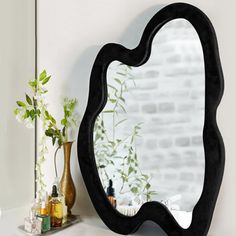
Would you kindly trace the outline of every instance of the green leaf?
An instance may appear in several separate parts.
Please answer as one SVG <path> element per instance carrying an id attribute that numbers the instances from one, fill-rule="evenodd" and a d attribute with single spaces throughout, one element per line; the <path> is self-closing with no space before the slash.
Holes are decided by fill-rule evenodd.
<path id="1" fill-rule="evenodd" d="M 29 111 L 29 116 L 30 116 L 33 121 L 35 117 L 35 110 L 33 109 Z"/>
<path id="2" fill-rule="evenodd" d="M 108 100 L 112 103 L 115 103 L 117 101 L 114 99 L 110 99 Z"/>
<path id="3" fill-rule="evenodd" d="M 39 80 L 41 81 L 45 79 L 47 75 L 46 70 L 44 70 L 40 73 Z"/>
<path id="4" fill-rule="evenodd" d="M 62 134 L 65 138 L 66 133 L 65 135 L 66 131 L 66 128 L 64 126 L 62 130 Z"/>
<path id="5" fill-rule="evenodd" d="M 51 137 L 53 137 L 54 133 L 54 130 L 52 128 L 48 128 L 50 129 L 45 130 L 45 135 Z"/>
<path id="6" fill-rule="evenodd" d="M 64 118 L 64 119 L 61 120 L 61 124 L 64 126 L 66 126 L 67 121 L 68 120 Z"/>
<path id="7" fill-rule="evenodd" d="M 49 80 L 50 80 L 51 76 L 46 77 L 42 82 L 42 85 L 46 84 Z"/>
<path id="8" fill-rule="evenodd" d="M 27 110 L 26 109 L 25 118 L 28 118 L 30 116 L 30 112 L 31 111 Z"/>
<path id="9" fill-rule="evenodd" d="M 53 124 L 56 124 L 56 120 L 50 115 L 49 114 L 49 118 Z"/>
<path id="10" fill-rule="evenodd" d="M 40 109 L 37 109 L 36 112 L 36 114 L 40 117 L 41 112 Z"/>
<path id="11" fill-rule="evenodd" d="M 63 143 L 61 139 L 58 139 L 58 145 L 61 146 L 62 146 Z"/>
<path id="12" fill-rule="evenodd" d="M 30 95 L 25 94 L 26 98 L 26 102 L 27 101 L 29 105 L 32 105 L 32 101 L 30 97 L 28 96 Z"/>
<path id="13" fill-rule="evenodd" d="M 150 177 L 148 175 L 143 174 L 143 176 L 146 180 Z"/>
<path id="14" fill-rule="evenodd" d="M 26 104 L 25 103 L 21 101 L 18 101 L 16 102 L 18 106 L 22 107 L 26 107 Z"/>
<path id="15" fill-rule="evenodd" d="M 113 79 L 119 84 L 121 84 L 121 83 L 120 79 L 116 78 Z"/>
<path id="16" fill-rule="evenodd" d="M 151 186 L 148 182 L 145 187 L 147 190 L 150 189 Z"/>
<path id="17" fill-rule="evenodd" d="M 28 82 L 29 85 L 34 89 L 35 89 L 37 85 L 37 81 L 34 81 L 32 80 Z"/>
<path id="18" fill-rule="evenodd" d="M 65 117 L 69 117 L 71 114 L 71 112 L 67 110 L 64 111 Z"/>
<path id="19" fill-rule="evenodd" d="M 138 193 L 138 188 L 136 187 L 132 187 L 131 190 L 131 192 L 135 194 Z"/>
<path id="20" fill-rule="evenodd" d="M 37 107 L 38 103 L 37 104 L 37 99 L 33 98 L 33 106 L 36 107 Z"/>
<path id="21" fill-rule="evenodd" d="M 126 74 L 121 72 L 117 72 L 117 74 L 124 76 L 126 76 Z"/>
<path id="22" fill-rule="evenodd" d="M 125 112 L 123 113 L 127 113 L 123 105 L 119 104 L 120 108 Z"/>
<path id="23" fill-rule="evenodd" d="M 116 127 L 128 119 L 124 119 L 122 120 L 117 123 L 116 123 L 115 127 Z"/>
<path id="24" fill-rule="evenodd" d="M 45 115 L 48 119 L 49 117 L 50 116 L 48 111 L 46 109 L 45 111 Z"/>
<path id="25" fill-rule="evenodd" d="M 125 99 L 122 97 L 119 98 L 125 103 Z"/>
<path id="26" fill-rule="evenodd" d="M 14 109 L 14 113 L 16 116 L 19 112 L 19 108 L 15 108 L 17 109 Z"/>
<path id="27" fill-rule="evenodd" d="M 53 147 L 56 141 L 56 137 L 54 137 L 53 136 L 52 141 Z"/>
<path id="28" fill-rule="evenodd" d="M 97 140 L 102 137 L 101 136 L 100 134 L 96 132 L 95 139 L 96 140 Z"/>
<path id="29" fill-rule="evenodd" d="M 101 113 L 114 113 L 114 110 L 106 110 Z"/>
<path id="30" fill-rule="evenodd" d="M 159 194 L 155 191 L 149 191 L 149 194 L 152 195 L 157 195 Z"/>
<path id="31" fill-rule="evenodd" d="M 133 167 L 130 166 L 128 170 L 128 175 L 129 175 L 134 171 Z"/>
<path id="32" fill-rule="evenodd" d="M 45 90 L 40 93 L 45 94 L 48 92 L 48 91 L 49 90 Z"/>
<path id="33" fill-rule="evenodd" d="M 115 165 L 115 163 L 111 160 L 110 159 L 110 164 Z"/>

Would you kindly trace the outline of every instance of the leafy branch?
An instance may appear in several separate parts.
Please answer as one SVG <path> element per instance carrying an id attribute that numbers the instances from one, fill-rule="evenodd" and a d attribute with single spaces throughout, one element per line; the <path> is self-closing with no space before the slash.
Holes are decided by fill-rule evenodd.
<path id="1" fill-rule="evenodd" d="M 119 64 L 118 69 L 113 78 L 115 84 L 108 84 L 108 98 L 106 107 L 96 119 L 94 130 L 94 144 L 97 167 L 104 187 L 111 178 L 121 179 L 122 183 L 119 192 L 121 194 L 125 194 L 126 192 L 130 192 L 135 196 L 142 194 L 146 196 L 147 201 L 151 200 L 152 195 L 156 194 L 156 192 L 151 190 L 150 176 L 142 173 L 140 169 L 135 146 L 136 139 L 139 135 L 142 123 L 138 123 L 131 129 L 131 133 L 125 137 L 118 137 L 116 130 L 120 129 L 120 126 L 124 124 L 128 119 L 120 119 L 120 113 L 126 113 L 126 102 L 123 94 L 129 92 L 128 87 L 129 80 L 135 85 L 134 77 L 131 72 L 132 68 L 123 64 Z M 112 120 L 111 129 L 107 122 L 108 118 Z M 121 167 L 117 167 L 119 162 Z M 110 130 L 112 134 L 109 133 Z"/>
<path id="2" fill-rule="evenodd" d="M 63 108 L 64 114 L 62 119 L 60 120 L 61 128 L 59 128 L 56 120 L 48 110 L 48 105 L 46 102 L 45 94 L 49 91 L 46 88 L 47 83 L 51 80 L 51 76 L 47 74 L 46 70 L 43 70 L 40 74 L 37 80 L 30 80 L 28 84 L 32 92 L 31 96 L 26 93 L 25 95 L 25 99 L 16 101 L 17 107 L 14 111 L 16 118 L 19 122 L 23 122 L 27 128 L 34 128 L 34 123 L 37 117 L 42 121 L 42 127 L 44 134 L 41 139 L 40 145 L 39 156 L 38 160 L 36 164 L 37 178 L 36 180 L 38 184 L 39 192 L 41 194 L 46 186 L 43 180 L 42 165 L 45 160 L 45 156 L 48 151 L 45 136 L 50 137 L 54 146 L 56 142 L 57 144 L 55 155 L 57 151 L 61 147 L 64 142 L 68 142 L 69 137 L 69 129 L 78 126 L 79 120 L 79 115 L 75 111 L 77 104 L 77 100 L 65 97 L 63 101 Z M 56 175 L 57 175 L 56 166 L 55 168 Z"/>

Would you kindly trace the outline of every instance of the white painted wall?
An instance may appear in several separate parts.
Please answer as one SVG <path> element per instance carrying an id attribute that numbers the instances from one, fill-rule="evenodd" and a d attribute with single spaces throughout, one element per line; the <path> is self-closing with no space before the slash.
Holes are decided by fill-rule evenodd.
<path id="1" fill-rule="evenodd" d="M 129 47 L 134 47 L 138 42 L 145 26 L 149 20 L 162 5 L 178 1 L 156 0 L 132 0 L 128 1 L 124 0 L 115 0 L 111 1 L 107 0 L 94 1 L 90 0 L 85 1 L 73 0 L 68 1 L 58 0 L 40 0 L 38 9 L 39 15 L 39 28 L 38 35 L 39 45 L 38 49 L 39 55 L 39 70 L 46 68 L 53 76 L 54 83 L 51 81 L 49 96 L 49 100 L 52 105 L 52 109 L 56 116 L 60 114 L 58 110 L 59 98 L 64 94 L 77 97 L 80 103 L 80 112 L 83 113 L 86 106 L 90 72 L 96 55 L 103 44 L 110 42 L 117 42 Z M 234 23 L 235 7 L 234 0 L 228 0 L 223 2 L 215 0 L 201 0 L 197 1 L 187 1 L 197 6 L 205 12 L 211 20 L 215 28 L 218 37 L 220 52 L 225 78 L 225 94 L 219 108 L 218 117 L 219 126 L 224 139 L 226 150 L 226 166 L 223 184 L 221 190 L 209 235 L 214 236 L 219 236 L 223 235 L 234 236 L 236 229 L 234 218 L 236 210 L 235 191 L 236 170 L 235 172 L 236 160 L 234 156 L 236 152 L 236 146 L 234 141 L 236 113 L 233 104 L 236 88 L 234 54 L 236 50 L 236 32 Z M 79 210 L 81 214 L 91 215 L 95 214 L 82 180 L 76 156 L 76 150 L 74 145 L 73 156 L 72 171 L 77 188 L 78 194 L 76 206 Z M 52 181 L 53 173 L 51 157 L 48 157 L 48 163 L 45 164 L 48 173 L 52 173 L 48 181 Z"/>
<path id="2" fill-rule="evenodd" d="M 16 106 L 16 101 L 24 97 L 28 80 L 34 78 L 34 1 L 30 0 L 0 0 L 0 27 L 1 31 L 0 36 L 0 79 L 0 129 L 0 208 L 11 208 L 27 204 L 32 201 L 34 193 L 34 130 L 29 130 L 15 120 L 13 111 Z"/>

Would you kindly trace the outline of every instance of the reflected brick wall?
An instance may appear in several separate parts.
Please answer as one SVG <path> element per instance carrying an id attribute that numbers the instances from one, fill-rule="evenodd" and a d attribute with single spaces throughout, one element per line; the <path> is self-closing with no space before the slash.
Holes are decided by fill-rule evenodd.
<path id="1" fill-rule="evenodd" d="M 182 19 L 167 23 L 155 37 L 153 43 L 151 56 L 148 62 L 144 65 L 140 67 L 132 69 L 132 73 L 135 79 L 136 87 L 130 82 L 129 93 L 125 94 L 127 109 L 128 122 L 118 132 L 127 134 L 134 123 L 143 122 L 141 132 L 141 136 L 136 143 L 138 156 L 143 172 L 152 174 L 151 185 L 159 193 L 154 199 L 159 200 L 168 198 L 177 194 L 181 194 L 182 198 L 178 203 L 181 209 L 187 210 L 191 210 L 196 203 L 201 193 L 202 189 L 204 174 L 204 152 L 202 140 L 202 135 L 204 119 L 204 94 L 205 85 L 204 66 L 202 50 L 200 42 L 196 32 L 189 23 Z M 114 69 L 118 62 L 114 62 L 110 67 Z"/>

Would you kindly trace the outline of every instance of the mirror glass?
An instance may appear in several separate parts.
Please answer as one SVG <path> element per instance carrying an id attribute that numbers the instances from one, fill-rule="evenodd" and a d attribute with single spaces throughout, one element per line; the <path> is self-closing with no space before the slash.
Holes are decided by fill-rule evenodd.
<path id="1" fill-rule="evenodd" d="M 205 77 L 203 52 L 200 40 L 197 33 L 192 25 L 184 19 L 176 19 L 165 24 L 153 39 L 150 58 L 144 65 L 137 67 L 131 67 L 116 61 L 110 64 L 107 71 L 108 99 L 105 107 L 96 120 L 94 130 L 94 151 L 101 182 L 112 205 L 121 213 L 128 216 L 133 216 L 146 201 L 158 201 L 165 205 L 183 228 L 187 228 L 191 222 L 193 209 L 199 199 L 203 187 L 205 163 L 204 159 L 203 134 L 205 94 Z"/>

